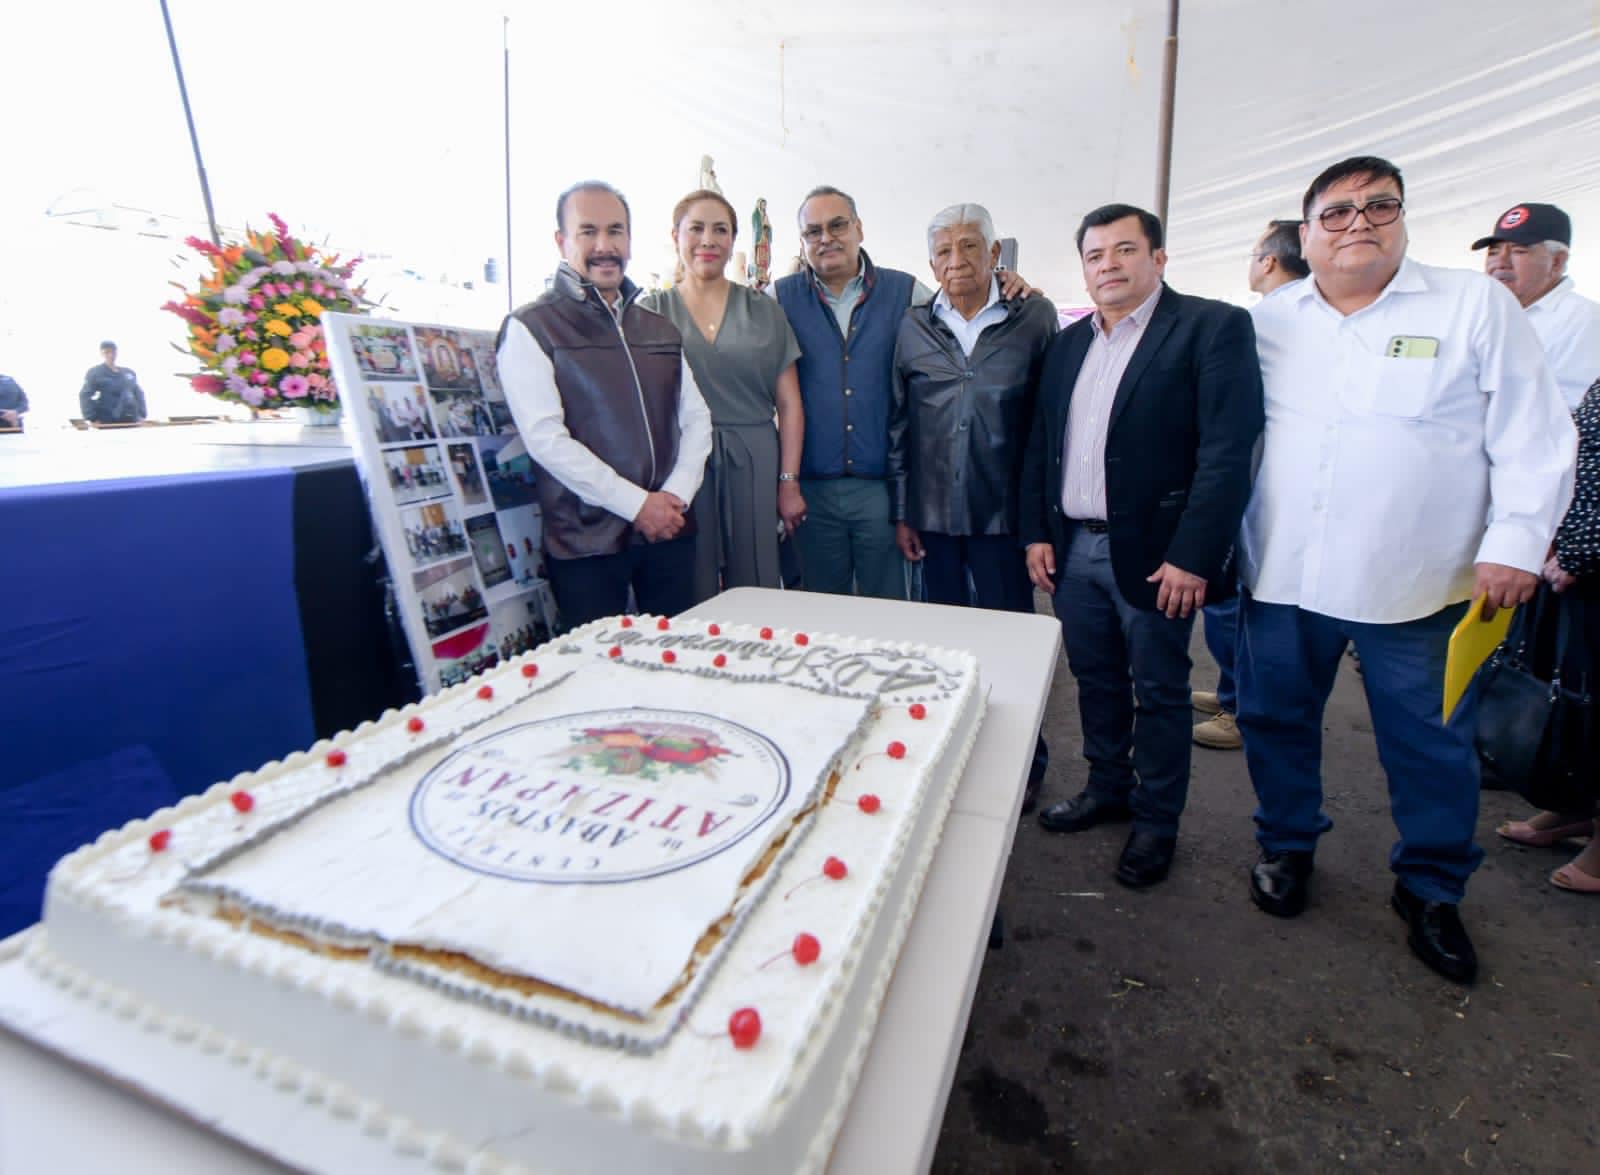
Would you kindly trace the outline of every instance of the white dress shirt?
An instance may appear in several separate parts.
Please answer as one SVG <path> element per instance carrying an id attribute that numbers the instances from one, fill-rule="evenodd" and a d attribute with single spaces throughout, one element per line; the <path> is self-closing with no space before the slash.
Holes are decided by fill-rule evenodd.
<path id="1" fill-rule="evenodd" d="M 986 303 L 972 319 L 968 320 L 954 307 L 945 291 L 941 288 L 933 300 L 934 313 L 954 334 L 965 356 L 970 357 L 983 330 L 990 325 L 1003 321 L 1008 315 L 1007 307 L 1001 300 L 997 278 L 991 276 L 989 294 Z"/>
<path id="2" fill-rule="evenodd" d="M 1529 320 L 1544 346 L 1546 356 L 1570 410 L 1576 411 L 1587 390 L 1600 376 L 1600 305 L 1577 294 L 1571 278 L 1565 278 L 1526 310 Z"/>
<path id="3" fill-rule="evenodd" d="M 620 475 L 589 448 L 572 437 L 565 424 L 564 411 L 550 359 L 519 319 L 509 319 L 498 353 L 500 379 L 520 435 L 531 459 L 586 503 L 599 506 L 632 523 L 647 499 L 647 490 Z M 677 421 L 679 432 L 676 464 L 661 489 L 691 503 L 701 484 L 712 441 L 711 417 L 686 360 L 682 364 Z"/>
<path id="4" fill-rule="evenodd" d="M 1063 480 L 1061 503 L 1065 516 L 1075 520 L 1104 520 L 1108 519 L 1105 477 L 1105 456 L 1110 416 L 1121 380 L 1152 316 L 1163 289 L 1159 285 L 1144 303 L 1105 332 L 1100 312 L 1095 310 L 1091 322 L 1092 337 L 1074 385 L 1063 444 Z"/>
<path id="5" fill-rule="evenodd" d="M 1345 317 L 1328 305 L 1310 279 L 1258 304 L 1253 313 L 1263 373 L 1266 415 L 1262 462 L 1241 530 L 1241 566 L 1244 582 L 1256 599 L 1357 622 L 1396 623 L 1424 617 L 1471 596 L 1477 562 L 1494 562 L 1537 573 L 1572 494 L 1577 435 L 1536 336 L 1512 294 L 1482 273 L 1426 266 L 1407 259 L 1375 303 Z M 1424 351 L 1437 340 L 1434 358 L 1389 358 L 1396 338 Z"/>

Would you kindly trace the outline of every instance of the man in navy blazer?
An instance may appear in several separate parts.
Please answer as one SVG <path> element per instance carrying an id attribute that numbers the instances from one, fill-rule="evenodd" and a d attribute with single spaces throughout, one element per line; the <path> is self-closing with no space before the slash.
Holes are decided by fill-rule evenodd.
<path id="1" fill-rule="evenodd" d="M 1250 488 L 1252 452 L 1263 425 L 1262 384 L 1251 319 L 1243 309 L 1177 293 L 1164 284 L 1163 226 L 1153 213 L 1114 203 L 1087 214 L 1076 234 L 1085 280 L 1097 311 L 1059 334 L 1046 352 L 1022 479 L 1019 527 L 1032 583 L 1051 595 L 1078 688 L 1089 783 L 1079 796 L 1041 810 L 1038 820 L 1050 831 L 1077 832 L 1107 822 L 1133 822 L 1115 873 L 1119 882 L 1138 889 L 1162 881 L 1170 869 L 1189 780 L 1191 727 L 1188 650 L 1195 612 L 1234 592 L 1234 546 Z"/>

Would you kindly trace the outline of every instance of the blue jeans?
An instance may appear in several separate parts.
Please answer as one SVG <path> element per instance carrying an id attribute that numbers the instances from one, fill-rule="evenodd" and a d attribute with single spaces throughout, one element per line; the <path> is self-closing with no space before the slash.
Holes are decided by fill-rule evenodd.
<path id="1" fill-rule="evenodd" d="M 1089 764 L 1088 792 L 1129 803 L 1135 826 L 1158 835 L 1176 835 L 1186 799 L 1190 768 L 1192 724 L 1189 690 L 1190 659 L 1188 649 L 1194 618 L 1176 619 L 1129 604 L 1116 586 L 1110 558 L 1109 537 L 1078 527 L 1072 535 L 1064 567 L 1059 568 L 1053 607 L 1062 624 L 1069 665 L 1078 685 L 1085 756 Z"/>
<path id="2" fill-rule="evenodd" d="M 1484 855 L 1473 841 L 1479 803 L 1479 766 L 1473 743 L 1475 705 L 1469 693 L 1446 727 L 1441 714 L 1447 640 L 1468 605 L 1458 603 L 1422 619 L 1392 624 L 1347 622 L 1288 605 L 1267 604 L 1245 597 L 1240 612 L 1242 635 L 1238 666 L 1238 722 L 1258 806 L 1255 816 L 1258 842 L 1266 852 L 1309 851 L 1333 824 L 1322 810 L 1322 717 L 1346 644 L 1353 641 L 1358 652 L 1379 755 L 1387 777 L 1392 816 L 1400 836 L 1390 852 L 1390 867 L 1407 888 L 1426 901 L 1460 902 L 1468 879 Z"/>
<path id="3" fill-rule="evenodd" d="M 1204 608 L 1203 633 L 1207 648 L 1219 668 L 1217 695 L 1221 710 L 1230 714 L 1237 713 L 1237 694 L 1235 672 L 1238 638 L 1238 621 L 1239 601 L 1236 597 Z"/>

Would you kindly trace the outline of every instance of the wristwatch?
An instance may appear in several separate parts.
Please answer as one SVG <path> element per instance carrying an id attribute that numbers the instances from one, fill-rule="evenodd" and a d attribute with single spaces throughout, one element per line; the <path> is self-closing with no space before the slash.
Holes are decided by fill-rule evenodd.
<path id="1" fill-rule="evenodd" d="M 777 479 L 780 482 L 793 482 L 798 480 L 798 475 L 793 473 L 779 472 Z"/>

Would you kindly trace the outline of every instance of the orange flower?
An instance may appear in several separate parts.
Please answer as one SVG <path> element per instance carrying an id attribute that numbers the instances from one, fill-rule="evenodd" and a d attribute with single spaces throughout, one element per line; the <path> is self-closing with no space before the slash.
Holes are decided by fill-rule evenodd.
<path id="1" fill-rule="evenodd" d="M 272 306 L 273 312 L 285 318 L 296 316 L 299 312 L 293 303 L 285 301 Z"/>
<path id="2" fill-rule="evenodd" d="M 303 313 L 314 318 L 320 318 L 323 313 L 325 308 L 319 303 L 313 299 L 309 298 L 302 299 L 302 309 Z"/>
<path id="3" fill-rule="evenodd" d="M 271 347 L 262 352 L 260 356 L 260 365 L 268 371 L 277 372 L 289 365 L 290 357 L 287 351 L 278 347 Z"/>
<path id="4" fill-rule="evenodd" d="M 263 325 L 263 329 L 268 332 L 278 336 L 287 338 L 293 333 L 292 329 L 284 321 L 277 319 L 267 321 Z"/>

